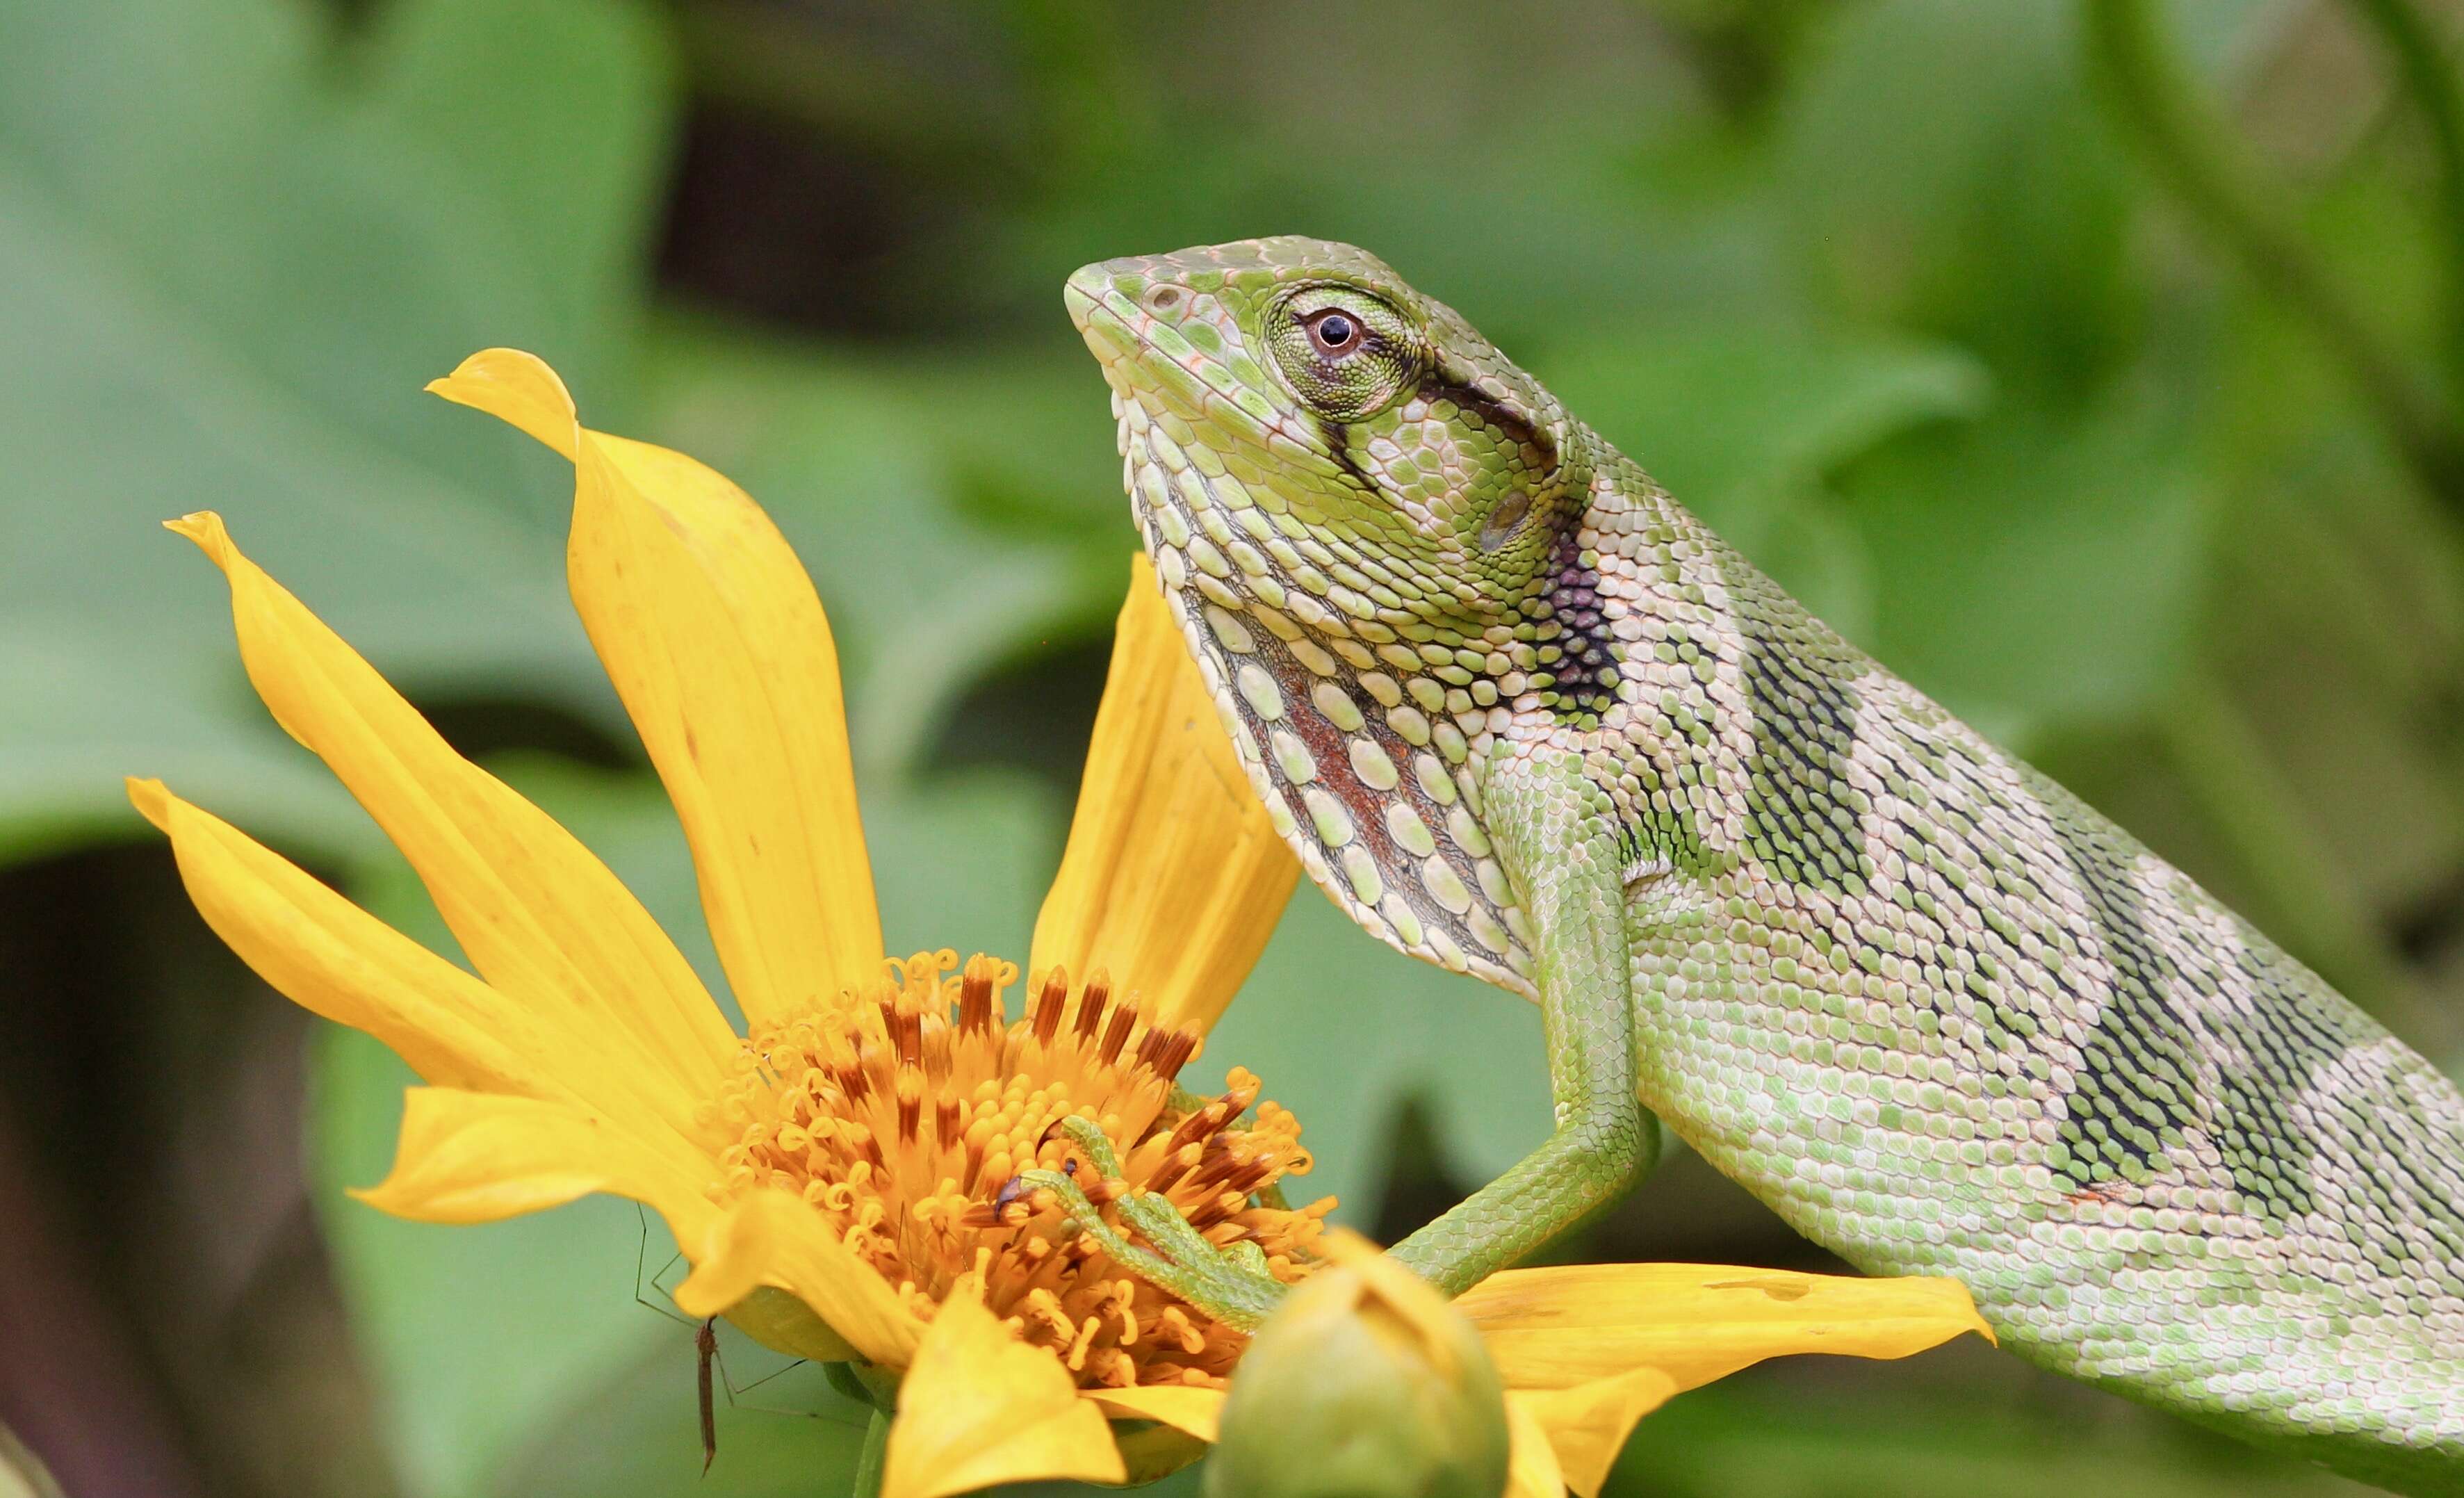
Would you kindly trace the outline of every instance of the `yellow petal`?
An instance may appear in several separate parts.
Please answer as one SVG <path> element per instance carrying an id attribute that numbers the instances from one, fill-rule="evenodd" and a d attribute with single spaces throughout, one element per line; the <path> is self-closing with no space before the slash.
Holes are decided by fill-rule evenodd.
<path id="1" fill-rule="evenodd" d="M 425 389 L 450 401 L 488 412 L 528 433 L 571 460 L 575 454 L 578 436 L 577 409 L 563 383 L 544 362 L 523 351 L 494 347 L 467 358 L 451 376 L 430 382 Z"/>
<path id="2" fill-rule="evenodd" d="M 1239 762 L 1204 683 L 1145 559 L 1139 555 L 1118 624 L 1111 660 L 1067 848 L 1033 934 L 1030 971 L 1060 963 L 1077 977 L 1104 967 L 1118 985 L 1143 993 L 1169 1024 L 1211 1027 L 1255 962 L 1287 902 L 1299 870 Z"/>
<path id="3" fill-rule="evenodd" d="M 324 760 L 409 860 L 468 958 L 494 988 L 554 1021 L 559 1031 L 605 1035 L 604 1057 L 632 1073 L 637 1096 L 688 1138 L 707 1133 L 693 1111 L 714 1093 L 738 1043 L 680 953 L 605 866 L 534 804 L 459 755 L 348 646 L 237 550 L 216 516 L 204 512 L 172 523 L 220 566 L 229 582 L 242 657 L 253 684 L 284 729 Z"/>
<path id="4" fill-rule="evenodd" d="M 560 1024 L 556 1016 L 512 1000 L 379 921 L 291 863 L 152 781 L 130 780 L 132 804 L 169 837 L 184 883 L 209 926 L 268 983 L 310 1011 L 372 1034 L 403 1056 L 425 1080 L 441 1086 L 565 1103 L 621 1117 L 661 1149 L 680 1142 L 642 1093 L 642 1073 L 610 1054 L 608 1035 Z"/>
<path id="5" fill-rule="evenodd" d="M 691 845 L 709 927 L 737 998 L 751 1023 L 781 1020 L 818 998 L 869 982 L 881 973 L 880 927 L 852 775 L 835 644 L 811 581 L 766 515 L 729 481 L 696 462 L 662 449 L 585 431 L 581 440 L 568 568 L 575 604 L 675 806 Z"/>
<path id="6" fill-rule="evenodd" d="M 1505 1498 L 1565 1498 L 1566 1483 L 1553 1444 L 1535 1414 L 1523 1406 L 1514 1391 L 1509 1391 L 1506 1402 L 1510 1443 L 1508 1480 Z"/>
<path id="7" fill-rule="evenodd" d="M 1224 1391 L 1187 1385 L 1145 1385 L 1126 1388 L 1101 1388 L 1082 1390 L 1082 1397 L 1092 1401 L 1109 1416 L 1157 1421 L 1210 1444 L 1218 1441 Z"/>
<path id="8" fill-rule="evenodd" d="M 923 1328 L 885 1279 L 847 1247 L 827 1221 L 797 1196 L 775 1188 L 755 1192 L 695 1238 L 678 1240 L 696 1267 L 673 1293 L 676 1304 L 691 1316 L 725 1313 L 763 1285 L 783 1290 L 799 1299 L 869 1362 L 902 1369 L 913 1360 Z"/>
<path id="9" fill-rule="evenodd" d="M 209 926 L 268 984 L 312 1012 L 374 1035 L 402 1056 L 425 1080 L 441 1085 L 544 1096 L 571 1095 L 550 1075 L 552 1052 L 534 1019 L 467 973 L 388 927 L 281 857 L 212 815 L 172 794 L 158 781 L 132 778 L 125 782 L 133 805 L 169 838 L 185 887 Z"/>
<path id="10" fill-rule="evenodd" d="M 791 1356 L 817 1362 L 862 1361 L 862 1353 L 820 1318 L 803 1300 L 771 1286 L 758 1286 L 724 1311 L 724 1317 L 759 1343 Z"/>
<path id="11" fill-rule="evenodd" d="M 1502 1271 L 1480 1284 L 1452 1303 L 1480 1330 L 1509 1389 L 1565 1389 L 1649 1367 L 1666 1373 L 1680 1390 L 1696 1387 L 1774 1355 L 1820 1353 L 1881 1358 L 1905 1357 L 1969 1331 L 1992 1336 L 1963 1286 L 1950 1279 L 1826 1276 L 1728 1267 L 1674 1264 L 1572 1266 Z"/>
<path id="12" fill-rule="evenodd" d="M 752 1021 L 777 1020 L 812 996 L 869 982 L 880 971 L 879 923 L 855 797 L 834 640 L 810 581 L 768 517 L 726 478 L 678 452 L 579 429 L 570 396 L 547 364 L 518 350 L 492 349 L 473 356 L 429 390 L 509 421 L 577 462 L 577 493 L 567 563 L 578 610 L 675 804 L 693 848 L 707 918 L 737 998 Z"/>
<path id="13" fill-rule="evenodd" d="M 701 1190 L 714 1163 L 677 1143 L 662 1149 L 637 1138 L 603 1113 L 566 1104 L 435 1088 L 407 1089 L 395 1165 L 385 1182 L 353 1195 L 381 1210 L 418 1221 L 461 1224 L 484 1223 L 561 1204 L 598 1191 L 642 1202 L 661 1214 L 679 1242 L 698 1242 L 718 1213 Z"/>
<path id="14" fill-rule="evenodd" d="M 1594 1498 L 1603 1484 L 1637 1421 L 1679 1392 L 1676 1381 L 1659 1369 L 1644 1367 L 1615 1377 L 1562 1389 L 1508 1391 L 1509 1423 L 1513 1423 L 1518 1411 L 1540 1428 L 1553 1452 L 1564 1484 L 1584 1498 Z"/>
<path id="15" fill-rule="evenodd" d="M 1136 1428 L 1113 1427 L 1113 1441 L 1126 1473 L 1125 1484 L 1135 1487 L 1158 1481 L 1207 1457 L 1210 1444 L 1176 1428 L 1155 1423 Z"/>
<path id="16" fill-rule="evenodd" d="M 881 1498 L 946 1498 L 1003 1483 L 1059 1479 L 1121 1484 L 1127 1475 L 1103 1415 L 1093 1402 L 1083 1400 L 1059 1361 L 1049 1352 L 1022 1343 L 972 1295 L 961 1292 L 939 1306 L 902 1384 L 886 1454 Z"/>

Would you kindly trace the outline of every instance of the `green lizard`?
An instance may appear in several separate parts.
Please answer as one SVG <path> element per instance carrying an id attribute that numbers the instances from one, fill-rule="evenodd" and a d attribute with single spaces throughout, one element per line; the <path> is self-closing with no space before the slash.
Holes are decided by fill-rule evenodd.
<path id="1" fill-rule="evenodd" d="M 1955 1274 L 2009 1346 L 2049 1367 L 2411 1493 L 2464 1492 L 2464 1097 L 2436 1070 L 2204 892 L 2069 793 L 1989 743 L 1809 615 L 1459 318 L 1354 248 L 1287 236 L 1089 265 L 1067 282 L 1067 304 L 1111 384 L 1135 521 L 1258 792 L 1314 880 L 1363 927 L 1400 950 L 1538 1001 L 1545 1022 L 1556 1129 L 1530 1157 L 1394 1250 L 1449 1293 L 1513 1261 L 1624 1192 L 1657 1155 L 1656 1116 L 1806 1235 L 1871 1272 Z M 1274 1292 L 1185 1250 L 1150 1271 L 1228 1312 Z"/>

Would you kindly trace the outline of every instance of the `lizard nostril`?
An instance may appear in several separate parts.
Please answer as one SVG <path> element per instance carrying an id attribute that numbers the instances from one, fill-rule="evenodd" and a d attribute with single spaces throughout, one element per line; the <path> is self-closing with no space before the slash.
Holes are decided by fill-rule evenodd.
<path id="1" fill-rule="evenodd" d="M 1153 316 L 1167 317 L 1177 314 L 1182 308 L 1184 298 L 1180 288 L 1169 284 L 1151 288 L 1142 298 L 1143 308 Z"/>

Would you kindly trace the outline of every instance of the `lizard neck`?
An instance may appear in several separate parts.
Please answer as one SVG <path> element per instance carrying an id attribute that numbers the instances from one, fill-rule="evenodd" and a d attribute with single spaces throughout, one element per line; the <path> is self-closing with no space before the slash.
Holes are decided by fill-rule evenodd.
<path id="1" fill-rule="evenodd" d="M 1492 758 L 1541 741 L 1574 750 L 1616 730 L 1633 711 L 1624 641 L 1643 632 L 1603 583 L 1602 565 L 1684 576 L 1707 536 L 1632 464 L 1578 428 L 1588 486 L 1563 515 L 1544 565 L 1475 615 L 1418 610 L 1379 579 L 1383 568 L 1336 529 L 1311 523 L 1281 496 L 1186 461 L 1173 436 L 1133 402 L 1123 408 L 1121 437 L 1140 533 L 1256 787 L 1310 877 L 1361 926 L 1407 953 L 1531 997 L 1531 927 L 1485 825 L 1484 793 Z"/>
<path id="2" fill-rule="evenodd" d="M 1122 410 L 1121 439 L 1140 535 L 1258 792 L 1310 877 L 1357 923 L 1402 951 L 1531 998 L 1531 931 L 1482 821 L 1486 764 L 1524 702 L 1550 691 L 1548 667 L 1561 656 L 1547 574 L 1472 617 L 1418 613 L 1340 534 L 1292 511 L 1286 497 L 1182 460 L 1178 447 L 1135 402 Z"/>

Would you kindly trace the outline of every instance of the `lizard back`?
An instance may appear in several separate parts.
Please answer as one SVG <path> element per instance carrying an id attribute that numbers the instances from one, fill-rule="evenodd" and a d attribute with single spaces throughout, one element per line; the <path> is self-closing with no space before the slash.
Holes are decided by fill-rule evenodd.
<path id="1" fill-rule="evenodd" d="M 2011 1344 L 2041 1362 L 2215 1422 L 2250 1424 L 2360 1475 L 2411 1484 L 2464 1460 L 2464 1104 L 2451 1081 L 2258 932 L 2109 821 L 1849 646 L 1656 491 L 1632 464 L 1612 464 L 1618 478 L 1583 523 L 1607 617 L 1635 637 L 1618 658 L 1620 704 L 1603 724 L 1656 781 L 1702 787 L 1683 808 L 1626 811 L 1647 839 L 1699 838 L 1696 871 L 1635 891 L 1632 954 L 1647 1106 L 1807 1234 L 1869 1270 L 1958 1275 Z M 1666 732 L 1671 700 L 1711 727 L 1705 738 Z M 1698 660 L 1671 671 L 1662 644 L 1692 642 Z"/>

